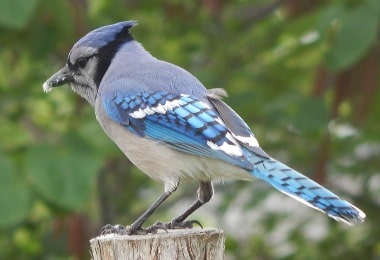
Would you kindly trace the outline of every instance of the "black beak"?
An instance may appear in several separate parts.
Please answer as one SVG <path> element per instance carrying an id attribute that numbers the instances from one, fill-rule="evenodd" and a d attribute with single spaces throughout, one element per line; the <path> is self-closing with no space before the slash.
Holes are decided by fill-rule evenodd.
<path id="1" fill-rule="evenodd" d="M 60 86 L 66 83 L 74 82 L 73 81 L 73 73 L 69 71 L 67 64 L 65 67 L 58 71 L 47 80 L 45 81 L 43 85 L 43 89 L 45 92 L 49 92 L 52 88 Z"/>

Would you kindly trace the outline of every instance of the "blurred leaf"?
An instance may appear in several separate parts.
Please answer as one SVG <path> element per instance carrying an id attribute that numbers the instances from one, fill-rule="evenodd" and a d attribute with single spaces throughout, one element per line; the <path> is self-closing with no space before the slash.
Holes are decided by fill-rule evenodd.
<path id="1" fill-rule="evenodd" d="M 371 10 L 371 11 L 375 12 L 379 17 L 380 13 L 380 1 L 376 0 L 368 0 L 367 2 L 369 7 Z"/>
<path id="2" fill-rule="evenodd" d="M 29 190 L 25 184 L 16 172 L 16 169 L 10 160 L 4 154 L 0 154 L 0 220 L 0 227 L 6 227 L 17 223 L 26 218 L 31 203 L 30 198 Z"/>
<path id="3" fill-rule="evenodd" d="M 97 174 L 102 162 L 96 155 L 89 146 L 84 143 L 74 135 L 69 135 L 61 145 L 53 146 L 42 144 L 31 148 L 26 156 L 26 170 L 31 181 L 36 190 L 45 198 L 49 201 L 61 207 L 71 210 L 76 210 L 82 208 L 89 198 Z"/>
<path id="4" fill-rule="evenodd" d="M 344 8 L 342 4 L 338 2 L 328 6 L 322 10 L 317 21 L 316 25 L 316 29 L 321 33 L 323 37 L 328 36 L 329 29 L 331 28 L 333 22 L 339 17 L 341 17 L 344 12 Z"/>
<path id="5" fill-rule="evenodd" d="M 371 11 L 369 7 L 365 5 L 362 5 L 346 13 L 342 20 L 342 28 L 337 32 L 335 40 L 331 48 L 326 57 L 326 61 L 329 68 L 335 71 L 344 70 L 356 62 L 365 55 L 376 39 L 378 27 L 378 18 L 375 13 Z"/>
<path id="6" fill-rule="evenodd" d="M 4 120 L 3 121 L 1 117 L 0 119 L 0 123 L 2 126 L 0 129 L 0 141 L 2 145 L 3 148 L 15 147 L 30 144 L 31 140 L 31 138 L 29 134 L 20 124 L 20 122 L 15 123 Z"/>
<path id="7" fill-rule="evenodd" d="M 38 0 L 0 0 L 0 25 L 16 29 L 20 29 L 24 27 L 28 22 L 33 14 L 34 11 L 38 4 Z"/>
<path id="8" fill-rule="evenodd" d="M 312 98 L 310 97 L 300 102 L 299 106 L 300 110 L 296 114 L 293 122 L 297 130 L 298 130 L 304 133 L 308 133 L 312 134 L 320 131 L 327 126 L 329 120 L 329 116 L 327 108 L 322 100 L 317 98 Z"/>
<path id="9" fill-rule="evenodd" d="M 77 134 L 84 140 L 93 147 L 99 157 L 104 158 L 108 158 L 111 156 L 122 156 L 123 153 L 120 150 L 108 137 L 103 130 L 95 118 L 92 120 L 87 122 L 83 122 L 76 130 Z M 93 111 L 90 112 L 93 113 Z"/>

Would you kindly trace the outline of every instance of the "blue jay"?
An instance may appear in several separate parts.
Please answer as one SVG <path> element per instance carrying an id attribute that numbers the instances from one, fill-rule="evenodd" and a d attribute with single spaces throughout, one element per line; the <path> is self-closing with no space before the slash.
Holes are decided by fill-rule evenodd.
<path id="1" fill-rule="evenodd" d="M 197 221 L 186 221 L 188 216 L 212 198 L 213 192 L 212 180 L 217 179 L 263 180 L 281 192 L 313 208 L 325 213 L 333 219 L 352 225 L 365 221 L 365 213 L 356 207 L 300 173 L 271 157 L 261 149 L 257 140 L 248 126 L 238 114 L 220 99 L 227 95 L 223 89 L 206 89 L 198 79 L 182 68 L 154 57 L 131 35 L 130 29 L 138 23 L 134 21 L 126 21 L 98 28 L 90 32 L 74 44 L 68 56 L 66 65 L 47 80 L 43 85 L 43 90 L 48 93 L 52 88 L 69 83 L 73 91 L 83 97 L 94 109 L 97 120 L 107 135 L 140 170 L 153 179 L 164 182 L 164 192 L 133 224 L 125 228 L 127 234 L 137 234 L 155 231 L 159 228 L 169 229 L 191 227 Z M 180 182 L 188 179 L 199 181 L 198 198 L 186 211 L 168 223 L 158 222 L 149 228 L 141 227 L 147 218 L 176 190 Z"/>

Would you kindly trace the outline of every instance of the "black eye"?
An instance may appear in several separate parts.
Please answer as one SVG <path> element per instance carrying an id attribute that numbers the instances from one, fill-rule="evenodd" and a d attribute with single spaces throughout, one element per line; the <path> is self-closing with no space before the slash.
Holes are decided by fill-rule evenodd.
<path id="1" fill-rule="evenodd" d="M 79 58 L 75 63 L 76 67 L 80 68 L 84 68 L 86 66 L 89 59 L 89 57 L 82 57 L 84 58 Z"/>

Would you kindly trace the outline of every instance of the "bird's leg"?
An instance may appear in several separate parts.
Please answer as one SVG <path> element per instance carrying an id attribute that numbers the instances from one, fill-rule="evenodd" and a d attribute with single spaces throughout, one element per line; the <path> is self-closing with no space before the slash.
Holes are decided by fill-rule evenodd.
<path id="1" fill-rule="evenodd" d="M 171 223 L 175 225 L 177 223 L 183 223 L 185 219 L 201 206 L 206 203 L 212 198 L 213 194 L 213 187 L 212 183 L 209 181 L 207 182 L 200 182 L 199 184 L 198 195 L 198 199 L 183 213 L 177 217 L 172 220 Z"/>
<path id="2" fill-rule="evenodd" d="M 158 222 L 149 228 L 152 231 L 159 229 L 173 229 L 188 228 L 192 228 L 193 224 L 197 224 L 202 227 L 199 221 L 195 220 L 185 221 L 185 219 L 201 206 L 206 203 L 212 198 L 213 194 L 213 184 L 209 181 L 207 182 L 200 182 L 198 192 L 198 198 L 187 210 L 177 217 L 173 219 L 170 223 L 164 223 Z"/>
<path id="3" fill-rule="evenodd" d="M 159 229 L 161 229 L 160 227 L 154 228 L 156 229 L 148 228 L 146 229 L 142 228 L 143 223 L 147 220 L 158 207 L 178 188 L 179 182 L 177 182 L 173 185 L 172 183 L 168 189 L 165 185 L 165 190 L 160 196 L 142 215 L 128 227 L 125 227 L 121 225 L 112 225 L 108 224 L 102 228 L 101 233 L 102 234 L 116 233 L 122 235 L 129 234 L 127 235 L 138 234 L 143 234 L 155 232 Z"/>
<path id="4" fill-rule="evenodd" d="M 161 194 L 161 196 L 141 215 L 128 229 L 127 234 L 133 234 L 140 233 L 142 230 L 142 233 L 144 233 L 144 229 L 142 227 L 143 224 L 156 209 L 171 195 L 173 191 L 166 191 Z"/>

